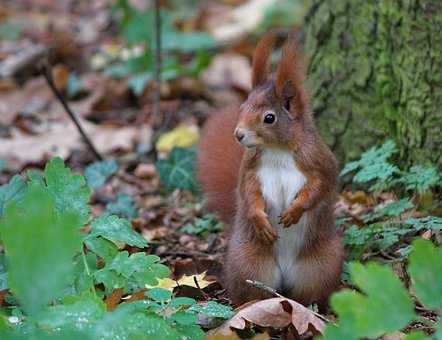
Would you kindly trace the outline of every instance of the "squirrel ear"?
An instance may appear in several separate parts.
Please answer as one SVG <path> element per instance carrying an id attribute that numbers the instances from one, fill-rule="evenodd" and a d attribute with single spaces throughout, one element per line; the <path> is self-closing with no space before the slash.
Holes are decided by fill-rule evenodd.
<path id="1" fill-rule="evenodd" d="M 301 113 L 305 110 L 306 104 L 304 91 L 302 85 L 302 76 L 297 61 L 297 50 L 293 33 L 290 33 L 283 47 L 281 60 L 277 68 L 275 76 L 275 90 L 277 97 L 284 101 L 283 103 L 294 101 L 294 105 L 290 106 L 296 106 L 297 110 Z M 289 114 L 293 115 L 293 108 L 290 108 Z"/>
<path id="2" fill-rule="evenodd" d="M 278 31 L 272 30 L 263 36 L 260 41 L 259 41 L 254 53 L 252 67 L 252 89 L 263 83 L 267 80 L 268 76 L 268 61 L 271 54 L 276 41 L 278 37 Z"/>

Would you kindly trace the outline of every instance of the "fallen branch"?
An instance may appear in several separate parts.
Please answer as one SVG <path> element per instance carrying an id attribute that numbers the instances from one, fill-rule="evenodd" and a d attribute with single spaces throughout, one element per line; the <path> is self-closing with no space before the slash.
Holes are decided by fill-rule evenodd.
<path id="1" fill-rule="evenodd" d="M 90 149 L 94 155 L 96 159 L 101 161 L 105 158 L 98 152 L 93 143 L 84 130 L 76 116 L 73 112 L 62 94 L 58 89 L 55 84 L 52 74 L 52 69 L 47 62 L 42 69 L 42 73 L 48 85 L 52 91 L 54 95 L 63 107 L 65 111 L 73 122 L 83 139 Z"/>

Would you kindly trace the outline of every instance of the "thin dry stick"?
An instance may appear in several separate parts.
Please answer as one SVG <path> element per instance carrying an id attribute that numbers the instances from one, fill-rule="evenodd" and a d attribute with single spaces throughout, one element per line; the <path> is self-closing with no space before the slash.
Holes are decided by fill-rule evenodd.
<path id="1" fill-rule="evenodd" d="M 161 55 L 161 27 L 160 4 L 160 0 L 155 0 L 155 60 L 155 83 L 154 104 L 153 109 L 155 117 L 159 117 L 160 111 L 161 89 L 161 66 L 162 62 Z"/>
<path id="2" fill-rule="evenodd" d="M 261 282 L 252 280 L 246 280 L 246 282 L 250 284 L 259 289 L 263 290 L 276 296 L 282 298 L 287 299 L 286 297 L 280 294 L 274 289 L 268 286 L 267 286 Z M 313 314 L 325 321 L 330 323 L 334 323 L 332 321 L 328 319 L 324 316 L 312 310 L 310 310 Z"/>
<path id="3" fill-rule="evenodd" d="M 58 100 L 61 104 L 70 118 L 72 120 L 83 139 L 90 149 L 94 155 L 96 159 L 102 161 L 103 159 L 102 155 L 98 152 L 91 140 L 85 132 L 76 116 L 70 108 L 63 96 L 56 86 L 52 74 L 52 70 L 49 64 L 43 66 L 43 75 L 45 78 L 48 85 L 52 91 L 54 95 Z"/>

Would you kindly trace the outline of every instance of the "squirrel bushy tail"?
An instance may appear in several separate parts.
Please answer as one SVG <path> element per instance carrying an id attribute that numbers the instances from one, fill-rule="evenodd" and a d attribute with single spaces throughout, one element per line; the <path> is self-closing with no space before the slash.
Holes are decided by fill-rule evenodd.
<path id="1" fill-rule="evenodd" d="M 243 154 L 243 150 L 234 139 L 234 131 L 239 115 L 238 108 L 233 107 L 225 110 L 212 113 L 205 125 L 199 145 L 199 149 L 197 163 L 197 176 L 207 200 L 206 206 L 209 211 L 214 212 L 226 223 L 229 224 L 233 221 L 236 209 L 236 191 L 239 171 Z"/>

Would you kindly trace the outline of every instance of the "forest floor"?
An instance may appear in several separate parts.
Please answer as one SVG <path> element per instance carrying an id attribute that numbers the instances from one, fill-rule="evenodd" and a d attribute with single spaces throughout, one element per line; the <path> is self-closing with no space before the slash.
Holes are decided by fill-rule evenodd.
<path id="1" fill-rule="evenodd" d="M 127 47 L 107 1 L 79 2 L 71 0 L 55 1 L 43 0 L 23 1 L 7 1 L 0 11 L 0 185 L 7 183 L 14 174 L 33 169 L 43 169 L 46 162 L 56 155 L 61 156 L 69 167 L 81 173 L 97 160 L 81 139 L 69 116 L 54 95 L 41 72 L 48 65 L 57 86 L 80 121 L 99 153 L 106 159 L 116 159 L 119 169 L 103 184 L 94 189 L 91 201 L 93 217 L 112 207 L 130 219 L 134 228 L 150 245 L 144 251 L 159 256 L 171 269 L 173 279 L 178 280 L 185 275 L 206 274 L 195 287 L 182 285 L 180 295 L 193 297 L 198 300 L 215 300 L 224 304 L 230 304 L 219 281 L 223 254 L 226 244 L 225 227 L 204 210 L 202 197 L 188 190 L 177 189 L 167 190 L 161 182 L 156 163 L 160 159 L 165 159 L 173 146 L 190 146 L 197 138 L 202 125 L 210 113 L 229 105 L 237 105 L 244 99 L 250 87 L 250 61 L 256 41 L 256 35 L 244 33 L 248 29 L 239 27 L 239 38 L 218 44 L 210 53 L 211 63 L 197 75 L 179 74 L 162 83 L 159 114 L 155 114 L 154 100 L 155 86 L 135 75 L 114 76 L 124 67 L 129 68 L 131 53 L 139 53 Z M 385 192 L 374 196 L 364 191 L 357 191 L 343 187 L 335 209 L 342 229 L 355 225 L 362 227 L 365 223 L 364 217 L 398 198 L 393 192 Z M 201 8 L 193 14 L 177 19 L 178 25 L 189 31 L 222 27 L 234 8 L 225 1 Z M 396 274 L 405 282 L 409 281 L 401 253 L 396 252 L 412 241 L 405 238 L 387 248 L 358 248 L 358 259 L 392 263 Z M 121 301 L 119 293 L 106 299 L 109 308 L 113 308 Z M 436 319 L 434 313 L 422 308 L 419 312 L 426 320 Z M 183 52 L 178 58 L 179 63 L 188 63 L 190 56 Z M 425 216 L 412 208 L 407 213 L 410 218 Z M 430 239 L 435 235 L 426 229 L 419 237 Z M 414 328 L 432 331 L 423 323 L 415 323 Z M 141 251 L 135 247 L 125 247 L 131 253 Z M 168 66 L 166 54 L 162 62 Z M 185 127 L 177 132 L 177 126 Z M 342 286 L 350 286 L 346 280 Z"/>

